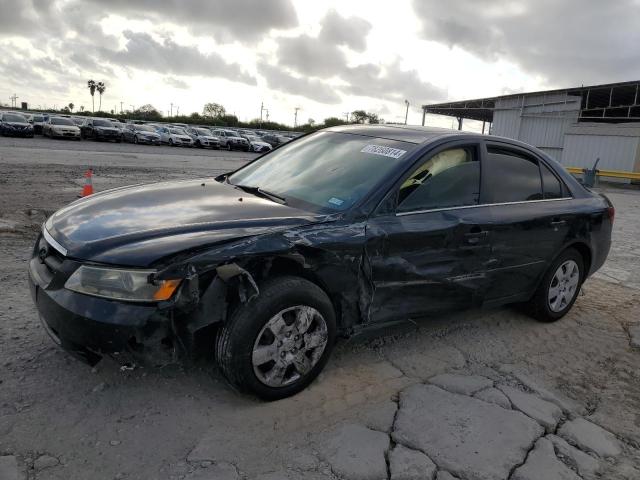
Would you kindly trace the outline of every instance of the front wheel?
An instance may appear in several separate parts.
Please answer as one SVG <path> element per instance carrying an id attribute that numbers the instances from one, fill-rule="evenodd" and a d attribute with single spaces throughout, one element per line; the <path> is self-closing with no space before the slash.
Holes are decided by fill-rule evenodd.
<path id="1" fill-rule="evenodd" d="M 552 322 L 558 320 L 568 313 L 575 301 L 585 277 L 583 256 L 576 250 L 570 247 L 562 253 L 551 265 L 545 274 L 536 292 L 527 305 L 527 311 L 536 319 L 545 322 Z"/>
<path id="2" fill-rule="evenodd" d="M 260 293 L 247 303 L 237 308 L 226 323 L 219 330 L 216 342 L 216 359 L 225 378 L 239 390 L 252 393 L 265 400 L 276 400 L 296 394 L 308 386 L 323 369 L 329 358 L 336 336 L 336 321 L 332 303 L 323 290 L 313 283 L 299 277 L 280 277 L 266 281 L 260 287 Z"/>

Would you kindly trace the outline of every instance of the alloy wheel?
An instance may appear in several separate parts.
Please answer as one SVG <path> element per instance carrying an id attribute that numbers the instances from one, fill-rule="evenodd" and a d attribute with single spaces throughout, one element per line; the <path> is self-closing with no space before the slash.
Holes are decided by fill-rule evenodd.
<path id="1" fill-rule="evenodd" d="M 253 347 L 252 358 L 253 371 L 260 382 L 270 387 L 282 387 L 298 381 L 310 372 L 320 359 L 327 345 L 328 339 L 328 331 L 326 321 L 319 311 L 309 306 L 299 305 L 282 310 L 275 315 L 267 322 L 258 335 Z"/>
<path id="2" fill-rule="evenodd" d="M 572 260 L 567 260 L 560 265 L 552 278 L 548 291 L 548 306 L 554 312 L 560 312 L 567 308 L 576 295 L 580 279 L 580 273 L 579 268 L 576 262 Z"/>

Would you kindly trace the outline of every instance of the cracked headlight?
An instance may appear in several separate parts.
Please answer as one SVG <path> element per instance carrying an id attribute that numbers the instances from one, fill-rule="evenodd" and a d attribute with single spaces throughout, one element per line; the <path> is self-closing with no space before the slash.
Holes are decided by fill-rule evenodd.
<path id="1" fill-rule="evenodd" d="M 131 270 L 86 266 L 82 266 L 74 272 L 65 284 L 65 288 L 80 293 L 111 299 L 140 302 L 152 302 L 168 300 L 173 294 L 180 284 L 181 280 L 153 280 L 154 270 Z"/>

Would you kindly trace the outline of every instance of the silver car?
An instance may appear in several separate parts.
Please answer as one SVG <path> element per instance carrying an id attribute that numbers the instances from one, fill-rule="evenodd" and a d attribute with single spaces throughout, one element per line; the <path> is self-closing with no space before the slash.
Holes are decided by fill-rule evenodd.
<path id="1" fill-rule="evenodd" d="M 171 146 L 184 146 L 191 147 L 194 145 L 194 141 L 185 131 L 185 130 L 179 127 L 160 127 L 155 131 L 159 134 L 161 143 L 170 145 Z"/>

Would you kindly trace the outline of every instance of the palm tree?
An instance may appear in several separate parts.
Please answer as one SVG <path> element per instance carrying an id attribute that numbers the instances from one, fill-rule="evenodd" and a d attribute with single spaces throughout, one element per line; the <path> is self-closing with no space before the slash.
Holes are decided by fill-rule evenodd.
<path id="1" fill-rule="evenodd" d="M 84 112 L 84 108 L 85 108 L 82 104 L 80 107 L 80 111 L 83 112 Z"/>
<path id="2" fill-rule="evenodd" d="M 94 80 L 90 79 L 89 81 L 88 79 L 87 85 L 89 89 L 90 93 L 92 97 L 92 109 L 93 113 L 95 111 L 94 104 L 94 96 L 96 88 L 96 83 Z"/>
<path id="3" fill-rule="evenodd" d="M 75 106 L 73 103 L 69 103 L 68 106 L 69 110 L 72 112 Z"/>
<path id="4" fill-rule="evenodd" d="M 102 82 L 98 82 L 96 86 L 96 90 L 97 90 L 100 96 L 99 101 L 99 111 L 101 111 L 101 100 L 102 96 L 106 89 L 106 87 L 104 83 Z"/>

